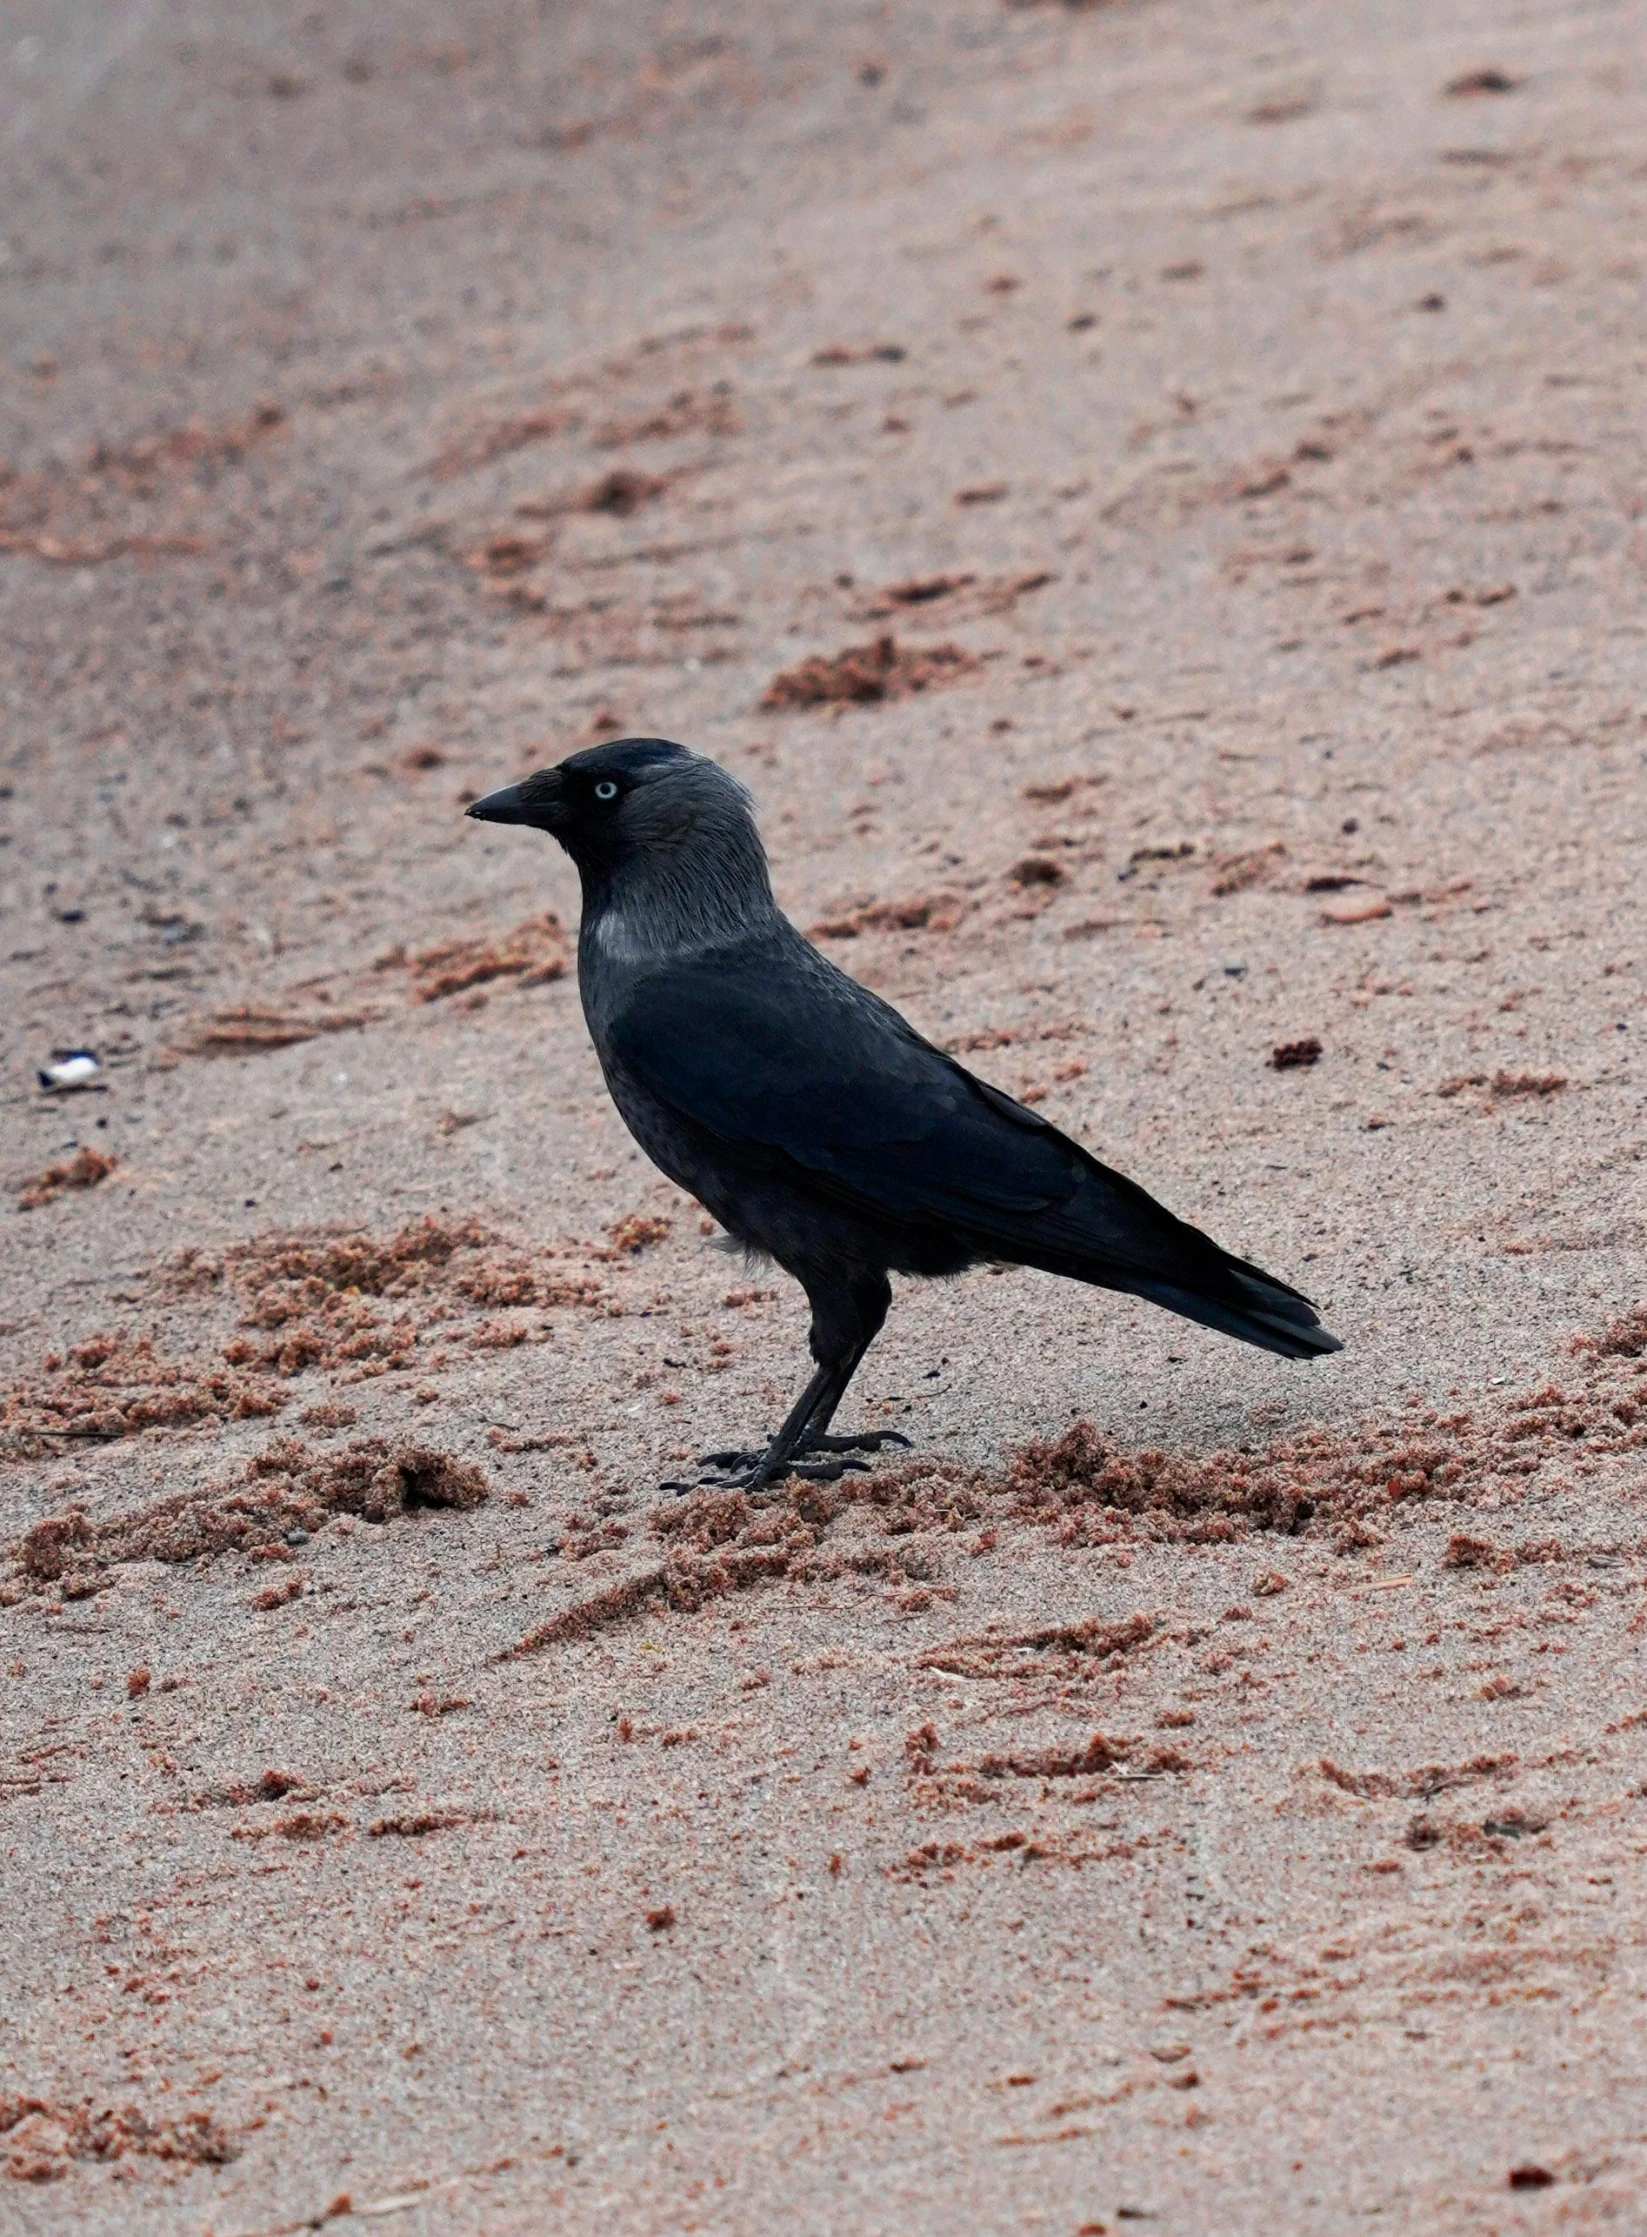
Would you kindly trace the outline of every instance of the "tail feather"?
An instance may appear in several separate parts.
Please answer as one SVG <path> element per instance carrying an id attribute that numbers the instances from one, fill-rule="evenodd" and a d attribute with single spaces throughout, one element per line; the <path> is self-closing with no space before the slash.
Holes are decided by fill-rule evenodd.
<path id="1" fill-rule="evenodd" d="M 1257 1280 L 1243 1273 L 1238 1279 L 1239 1288 L 1252 1300 L 1245 1304 L 1201 1294 L 1168 1282 L 1140 1282 L 1130 1286 L 1140 1295 L 1174 1313 L 1281 1356 L 1307 1359 L 1341 1350 L 1343 1341 L 1322 1326 L 1313 1306 L 1283 1285 Z"/>
<path id="2" fill-rule="evenodd" d="M 1053 1247 L 1019 1251 L 1021 1257 L 1052 1272 L 1142 1297 L 1169 1311 L 1282 1357 L 1310 1358 L 1342 1350 L 1342 1341 L 1324 1327 L 1314 1305 L 1301 1293 L 1259 1267 L 1228 1252 L 1203 1233 L 1174 1217 L 1135 1184 L 1089 1161 L 1088 1185 L 1059 1216 Z M 1071 1249 L 1079 1237 L 1088 1247 Z"/>
<path id="3" fill-rule="evenodd" d="M 1137 1183 L 1101 1163 L 1090 1152 L 1033 1112 L 954 1067 L 976 1100 L 965 1107 L 966 1124 L 901 1145 L 897 1158 L 883 1160 L 874 1177 L 860 1173 L 858 1189 L 882 1186 L 881 1203 L 905 1216 L 912 1199 L 972 1257 L 1003 1259 L 1150 1300 L 1184 1317 L 1281 1356 L 1304 1359 L 1342 1349 L 1306 1297 L 1172 1214 Z"/>

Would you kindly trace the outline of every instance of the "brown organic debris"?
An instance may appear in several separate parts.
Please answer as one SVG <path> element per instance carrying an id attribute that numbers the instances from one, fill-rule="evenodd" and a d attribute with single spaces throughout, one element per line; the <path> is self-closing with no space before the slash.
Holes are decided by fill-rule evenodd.
<path id="1" fill-rule="evenodd" d="M 1513 1775 L 1520 1759 L 1514 1754 L 1481 1754 L 1462 1764 L 1450 1766 L 1431 1764 L 1403 1773 L 1380 1770 L 1360 1772 L 1347 1770 L 1330 1757 L 1320 1758 L 1320 1771 L 1335 1787 L 1360 1799 L 1430 1799 L 1445 1791 L 1486 1780 L 1504 1781 Z"/>
<path id="2" fill-rule="evenodd" d="M 1277 841 L 1260 848 L 1224 857 L 1215 863 L 1212 891 L 1216 897 L 1227 897 L 1266 883 L 1272 878 L 1287 852 L 1284 842 Z"/>
<path id="3" fill-rule="evenodd" d="M 371 1436 L 336 1452 L 316 1452 L 295 1438 L 276 1439 L 229 1482 L 173 1495 L 105 1521 L 94 1521 L 78 1509 L 37 1522 L 12 1550 L 11 1595 L 53 1587 L 69 1598 L 94 1589 L 105 1571 L 118 1563 L 141 1560 L 177 1563 L 228 1552 L 265 1553 L 288 1559 L 287 1533 L 300 1530 L 312 1535 L 336 1515 L 349 1514 L 377 1524 L 417 1508 L 473 1509 L 490 1495 L 484 1471 L 432 1446 Z M 300 1578 L 270 1586 L 257 1604 L 274 1607 L 303 1588 Z"/>
<path id="4" fill-rule="evenodd" d="M 649 474 L 632 467 L 618 465 L 573 491 L 520 500 L 513 509 L 518 518 L 552 522 L 572 513 L 593 513 L 625 519 L 668 492 L 673 476 Z M 505 531 L 468 554 L 469 563 L 488 573 L 506 574 L 520 571 L 544 556 L 551 548 L 550 538 L 533 539 Z M 520 558 L 512 565 L 506 557 L 510 546 L 518 547 Z"/>
<path id="5" fill-rule="evenodd" d="M 186 1247 L 167 1269 L 179 1288 L 210 1288 L 225 1280 L 249 1300 L 249 1326 L 282 1327 L 298 1309 L 319 1304 L 322 1293 L 355 1293 L 375 1297 L 405 1298 L 428 1287 L 460 1254 L 484 1248 L 495 1239 L 490 1230 L 474 1220 L 443 1220 L 431 1214 L 409 1222 L 381 1241 L 359 1231 L 264 1236 L 231 1248 L 218 1263 Z"/>
<path id="6" fill-rule="evenodd" d="M 546 1646 L 586 1638 L 657 1605 L 688 1613 L 709 1601 L 759 1581 L 787 1573 L 791 1558 L 788 1548 L 776 1547 L 730 1552 L 706 1564 L 685 1560 L 657 1565 L 568 1608 L 530 1631 L 499 1659 L 521 1658 Z"/>
<path id="7" fill-rule="evenodd" d="M 462 555 L 471 568 L 492 578 L 506 581 L 528 571 L 544 558 L 551 546 L 547 537 L 529 537 L 513 530 L 489 535 Z"/>
<path id="8" fill-rule="evenodd" d="M 1005 1483 L 1017 1513 L 1053 1528 L 1065 1543 L 1100 1543 L 1124 1531 L 1126 1517 L 1137 1517 L 1154 1535 L 1223 1540 L 1255 1528 L 1297 1533 L 1319 1514 L 1339 1520 L 1344 1551 L 1366 1542 L 1367 1518 L 1415 1499 L 1468 1500 L 1496 1485 L 1535 1473 L 1548 1456 L 1587 1467 L 1599 1457 L 1647 1448 L 1647 1395 L 1631 1387 L 1627 1371 L 1610 1363 L 1630 1354 L 1596 1350 L 1585 1386 L 1573 1393 L 1548 1385 L 1495 1406 L 1490 1413 L 1416 1411 L 1394 1424 L 1373 1423 L 1342 1437 L 1310 1429 L 1254 1452 L 1219 1451 L 1203 1458 L 1115 1448 L 1090 1422 L 1077 1421 L 1055 1441 L 1031 1441 L 1010 1465 Z"/>
<path id="9" fill-rule="evenodd" d="M 905 360 L 908 351 L 902 345 L 890 343 L 851 345 L 837 343 L 823 346 L 813 352 L 811 363 L 816 367 L 832 367 L 877 362 L 898 363 Z"/>
<path id="10" fill-rule="evenodd" d="M 273 1414 L 285 1404 L 285 1394 L 264 1382 L 223 1367 L 202 1368 L 163 1360 L 148 1338 L 134 1338 L 125 1330 L 108 1330 L 90 1335 L 61 1354 L 48 1354 L 39 1371 L 0 1396 L 0 1426 L 15 1433 L 26 1449 L 41 1441 L 60 1439 L 114 1440 L 146 1429 L 169 1428 L 213 1420 L 254 1418 Z"/>
<path id="11" fill-rule="evenodd" d="M 974 1524 L 984 1509 L 979 1480 L 953 1463 L 919 1459 L 883 1475 L 850 1476 L 837 1486 L 796 1486 L 780 1506 L 752 1508 L 742 1494 L 704 1489 L 654 1512 L 650 1530 L 671 1548 L 666 1557 L 548 1618 L 497 1658 L 502 1661 L 591 1636 L 660 1606 L 685 1613 L 772 1579 L 788 1575 L 819 1581 L 845 1575 L 883 1578 L 899 1586 L 934 1575 L 934 1561 L 915 1536 L 922 1531 L 957 1533 Z M 866 1524 L 865 1534 L 849 1536 L 834 1529 L 846 1517 Z"/>
<path id="12" fill-rule="evenodd" d="M 237 1337 L 222 1352 L 227 1363 L 292 1376 L 316 1369 L 343 1369 L 349 1381 L 412 1365 L 420 1346 L 451 1323 L 455 1300 L 483 1308 L 575 1305 L 619 1312 L 590 1263 L 612 1261 L 616 1255 L 608 1246 L 551 1248 L 535 1255 L 503 1246 L 492 1231 L 475 1220 L 424 1215 L 384 1238 L 356 1231 L 265 1236 L 230 1248 L 217 1259 L 187 1247 L 166 1264 L 164 1279 L 174 1291 L 187 1294 L 228 1289 L 242 1304 L 241 1328 L 263 1334 Z M 346 1408 L 312 1414 L 318 1425 L 345 1426 L 355 1418 Z M 534 1340 L 546 1331 L 524 1329 L 510 1341 Z"/>
<path id="13" fill-rule="evenodd" d="M 1048 1781 L 1100 1777 L 1121 1770 L 1140 1744 L 1134 1737 L 1113 1737 L 1100 1730 L 1091 1731 L 1085 1741 L 1070 1745 L 992 1752 L 976 1759 L 939 1760 L 940 1740 L 936 1727 L 930 1721 L 905 1736 L 906 1769 L 923 1801 L 948 1803 L 993 1801 L 1001 1784 L 1009 1780 Z M 1143 1765 L 1126 1773 L 1130 1778 L 1153 1777 L 1194 1768 L 1189 1759 L 1173 1746 L 1158 1744 L 1150 1749 Z"/>
<path id="14" fill-rule="evenodd" d="M 632 1213 L 612 1224 L 607 1230 L 614 1254 L 621 1256 L 634 1256 L 651 1246 L 666 1239 L 671 1231 L 671 1221 L 664 1217 Z"/>
<path id="15" fill-rule="evenodd" d="M 94 1187 L 114 1171 L 118 1162 L 116 1158 L 89 1146 L 81 1146 L 68 1161 L 49 1166 L 23 1185 L 18 1194 L 18 1209 L 38 1209 L 66 1191 L 82 1191 Z"/>
<path id="16" fill-rule="evenodd" d="M 450 1293 L 482 1305 L 547 1301 L 564 1287 L 518 1258 L 491 1253 L 492 1233 L 476 1222 L 424 1216 L 383 1239 L 355 1232 L 261 1237 L 233 1247 L 216 1260 L 188 1247 L 168 1263 L 164 1277 L 179 1292 L 199 1292 L 225 1287 L 242 1303 L 241 1328 L 259 1333 L 236 1337 L 222 1351 L 227 1364 L 291 1377 L 314 1370 L 344 1370 L 350 1380 L 411 1364 L 426 1331 L 450 1317 Z"/>
<path id="17" fill-rule="evenodd" d="M 960 1865 L 987 1867 L 997 1860 L 1019 1868 L 1035 1864 L 1065 1865 L 1078 1869 L 1089 1862 L 1128 1860 L 1151 1845 L 1148 1835 L 1133 1839 L 1096 1839 L 1082 1828 L 1059 1831 L 1011 1830 L 973 1842 L 930 1840 L 909 1851 L 903 1859 L 882 1868 L 890 1879 L 923 1883 L 931 1876 L 950 1881 Z M 1029 2075 L 1008 2076 L 1008 2086 L 1027 2086 L 1034 2078 Z M 1015 5 L 1035 4 L 1035 0 L 1012 0 Z M 1101 2229 L 1102 2223 L 1082 2226 Z M 1028 2143 L 1031 2138 L 1008 2139 Z"/>
<path id="18" fill-rule="evenodd" d="M 917 1657 L 917 1666 L 969 1678 L 1007 1680 L 1113 1667 L 1158 1636 L 1159 1619 L 1140 1613 L 1114 1622 L 1092 1617 L 1074 1623 L 1009 1634 L 991 1632 L 950 1641 Z"/>
<path id="19" fill-rule="evenodd" d="M 1516 1073 L 1500 1070 L 1493 1075 L 1490 1085 L 1493 1096 L 1501 1100 L 1522 1097 L 1547 1097 L 1561 1091 L 1568 1083 L 1565 1075 L 1557 1073 Z"/>
<path id="20" fill-rule="evenodd" d="M 579 510 L 628 517 L 645 505 L 661 497 L 669 487 L 669 477 L 647 474 L 634 468 L 616 467 L 601 476 L 580 495 Z"/>
<path id="21" fill-rule="evenodd" d="M 597 448 L 617 448 L 644 441 L 670 440 L 689 433 L 720 437 L 735 433 L 739 425 L 730 382 L 718 379 L 703 390 L 684 388 L 673 392 L 666 400 L 628 419 L 616 419 L 600 424 L 589 438 Z"/>
<path id="22" fill-rule="evenodd" d="M 1513 1555 L 1506 1558 L 1502 1549 L 1492 1541 L 1476 1535 L 1460 1532 L 1450 1537 L 1443 1565 L 1451 1569 L 1492 1568 L 1515 1565 Z"/>
<path id="23" fill-rule="evenodd" d="M 63 2178 L 77 2161 L 116 2162 L 131 2154 L 181 2164 L 222 2166 L 239 2157 L 240 2147 L 213 2115 L 201 2109 L 169 2118 L 150 2116 L 134 2105 L 101 2105 L 91 2098 L 68 2104 L 33 2095 L 20 2094 L 0 2099 L 0 2165 L 13 2180 L 38 2184 Z"/>
<path id="24" fill-rule="evenodd" d="M 518 987 L 531 987 L 556 981 L 566 974 L 568 955 L 566 938 L 558 916 L 548 910 L 530 918 L 497 938 L 449 942 L 424 951 L 410 959 L 415 999 L 426 1004 L 502 978 L 511 978 Z M 381 959 L 377 969 L 388 969 L 405 960 L 403 953 Z"/>
<path id="25" fill-rule="evenodd" d="M 350 1821 L 342 1811 L 300 1809 L 287 1812 L 269 1821 L 244 1824 L 231 1829 L 230 1839 L 241 1842 L 254 1843 L 270 1837 L 312 1842 L 350 1829 Z"/>
<path id="26" fill-rule="evenodd" d="M 1175 863 L 1193 858 L 1197 851 L 1194 841 L 1185 840 L 1173 842 L 1145 844 L 1131 850 L 1126 863 L 1117 874 L 1118 882 L 1130 882 L 1146 865 Z"/>
<path id="27" fill-rule="evenodd" d="M 1107 1544 L 1137 1536 L 1193 1542 L 1227 1542 L 1256 1530 L 1292 1533 L 1330 1522 L 1334 1551 L 1347 1555 L 1384 1540 L 1377 1518 L 1417 1500 L 1466 1502 L 1533 1473 L 1551 1456 L 1584 1469 L 1601 1457 L 1647 1450 L 1647 1306 L 1574 1348 L 1589 1363 L 1581 1388 L 1567 1393 L 1548 1385 L 1476 1413 L 1414 1410 L 1393 1424 L 1372 1423 L 1343 1435 L 1309 1429 L 1253 1451 L 1197 1456 L 1113 1447 L 1090 1422 L 1075 1422 L 1060 1438 L 1026 1444 L 1000 1476 L 924 1457 L 828 1486 L 792 1483 L 774 1506 L 754 1508 L 741 1493 L 703 1489 L 654 1511 L 649 1529 L 666 1547 L 664 1556 L 549 1616 L 497 1659 L 585 1639 L 658 1608 L 686 1612 L 779 1577 L 815 1582 L 853 1576 L 920 1588 L 924 1605 L 949 1588 L 932 1585 L 944 1540 L 967 1532 L 976 1552 L 996 1543 L 996 1524 L 1013 1517 L 1067 1545 Z M 1024 1632 L 972 1634 L 925 1651 L 920 1665 L 975 1679 L 1078 1681 L 1149 1649 L 1165 1634 L 1157 1617 L 1141 1612 L 1117 1621 L 1090 1618 Z M 1498 1565 L 1560 1560 L 1561 1549 L 1543 1541 L 1508 1552 L 1460 1536 L 1452 1558 Z M 581 1517 L 570 1526 L 566 1550 L 575 1557 L 626 1543 L 626 1533 Z M 1251 1587 L 1260 1599 L 1288 1590 L 1284 1574 L 1266 1569 Z M 1149 1761 L 1134 1776 L 1187 1767 Z"/>
<path id="28" fill-rule="evenodd" d="M 1082 789 L 1102 783 L 1102 777 L 1081 775 L 1061 777 L 1028 783 L 1023 787 L 1023 797 L 1033 803 L 1046 805 L 1064 803 Z"/>
<path id="29" fill-rule="evenodd" d="M 892 605 L 913 606 L 942 599 L 972 585 L 977 578 L 971 573 L 947 573 L 929 577 L 908 579 L 885 587 L 880 595 Z"/>
<path id="30" fill-rule="evenodd" d="M 85 567 L 118 559 L 189 556 L 207 549 L 206 523 L 220 527 L 225 480 L 252 451 L 287 424 L 281 407 L 264 401 L 243 418 L 212 427 L 198 420 L 124 445 L 93 444 L 80 460 L 20 473 L 0 468 L 0 551 L 15 551 L 51 565 Z"/>
<path id="31" fill-rule="evenodd" d="M 925 647 L 901 647 L 889 632 L 866 644 L 848 647 L 834 657 L 814 656 L 773 678 L 759 704 L 763 710 L 794 710 L 829 704 L 864 704 L 884 702 L 974 674 L 981 665 L 977 657 L 951 642 Z"/>
<path id="32" fill-rule="evenodd" d="M 1020 1512 L 1045 1521 L 1060 1517 L 1060 1533 L 1077 1541 L 1089 1535 L 1105 1535 L 1105 1513 L 1159 1514 L 1197 1522 L 1208 1516 L 1238 1515 L 1271 1527 L 1298 1528 L 1315 1513 L 1315 1503 L 1292 1480 L 1289 1472 L 1254 1462 L 1247 1456 L 1223 1454 L 1201 1463 L 1158 1451 L 1122 1452 L 1108 1445 L 1090 1422 L 1076 1422 L 1055 1441 L 1033 1440 L 1017 1455 L 1008 1472 L 1007 1485 Z"/>
<path id="33" fill-rule="evenodd" d="M 871 901 L 823 920 L 809 928 L 811 938 L 852 939 L 867 931 L 905 931 L 918 930 L 945 933 L 954 929 L 970 907 L 963 897 L 942 892 L 886 902 Z"/>
<path id="34" fill-rule="evenodd" d="M 364 1009 L 327 1009 L 319 1007 L 303 1012 L 251 1007 L 240 1007 L 218 1013 L 187 1030 L 171 1047 L 177 1055 L 213 1057 L 252 1055 L 282 1049 L 333 1033 L 361 1029 L 377 1021 L 381 1013 Z"/>
<path id="35" fill-rule="evenodd" d="M 1461 73 L 1449 81 L 1443 90 L 1446 97 L 1455 99 L 1507 94 L 1518 89 L 1523 81 L 1494 66 L 1485 66 Z"/>
<path id="36" fill-rule="evenodd" d="M 256 1610 L 267 1612 L 285 1606 L 303 1595 L 307 1581 L 302 1575 L 294 1573 L 261 1589 L 252 1596 L 250 1604 Z"/>
<path id="37" fill-rule="evenodd" d="M 1647 1356 L 1647 1305 L 1635 1307 L 1610 1323 L 1596 1336 L 1577 1338 L 1574 1347 L 1580 1354 L 1599 1359 L 1606 1358 L 1641 1359 Z"/>
<path id="38" fill-rule="evenodd" d="M 276 1767 L 266 1767 L 256 1780 L 241 1780 L 209 1788 L 192 1799 L 191 1808 L 243 1807 L 291 1798 L 301 1801 L 316 1800 L 316 1791 L 301 1775 Z"/>
<path id="39" fill-rule="evenodd" d="M 1274 1045 L 1266 1061 L 1270 1068 L 1280 1071 L 1313 1067 L 1319 1061 L 1324 1047 L 1318 1037 L 1310 1036 Z"/>
<path id="40" fill-rule="evenodd" d="M 1137 1742 L 1124 1738 L 1110 1738 L 1096 1730 L 1082 1747 L 984 1755 L 975 1765 L 966 1766 L 983 1779 L 1027 1778 L 1038 1779 L 1081 1777 L 1110 1771 L 1125 1761 Z"/>
<path id="41" fill-rule="evenodd" d="M 1019 599 L 1051 584 L 1057 577 L 1045 568 L 1028 572 L 981 578 L 968 571 L 912 578 L 884 586 L 855 609 L 855 619 L 878 621 L 914 607 L 945 601 L 947 619 L 990 617 L 1012 611 Z M 1042 666 L 1041 661 L 1032 657 L 1025 665 Z"/>
<path id="42" fill-rule="evenodd" d="M 575 424 L 575 415 L 560 406 L 548 406 L 479 424 L 447 447 L 425 466 L 424 471 L 431 479 L 446 480 L 481 467 L 525 447 L 555 438 Z"/>

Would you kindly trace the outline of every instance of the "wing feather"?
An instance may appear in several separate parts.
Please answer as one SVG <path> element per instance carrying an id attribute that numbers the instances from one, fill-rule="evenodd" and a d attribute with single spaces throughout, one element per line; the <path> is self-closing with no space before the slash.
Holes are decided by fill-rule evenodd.
<path id="1" fill-rule="evenodd" d="M 916 1033 L 888 1004 L 841 973 L 797 937 L 788 951 L 769 942 L 714 967 L 681 963 L 641 980 L 606 1024 L 602 1052 L 661 1104 L 744 1160 L 784 1172 L 800 1188 L 897 1227 L 937 1225 L 978 1257 L 1006 1259 L 1138 1295 L 1269 1350 L 1300 1357 L 1340 1348 L 1301 1293 L 1224 1250 L 1022 1104 L 975 1077 Z"/>
<path id="2" fill-rule="evenodd" d="M 683 1117 L 730 1145 L 775 1156 L 822 1192 L 874 1217 L 943 1223 L 972 1237 L 982 1252 L 1039 1261 L 1107 1261 L 1119 1273 L 1201 1276 L 1224 1255 L 1122 1176 L 1111 1173 L 1038 1115 L 965 1071 L 852 981 L 806 985 L 805 1015 L 797 1014 L 796 988 L 781 981 L 678 966 L 643 982 L 610 1027 L 613 1053 L 626 1071 Z"/>

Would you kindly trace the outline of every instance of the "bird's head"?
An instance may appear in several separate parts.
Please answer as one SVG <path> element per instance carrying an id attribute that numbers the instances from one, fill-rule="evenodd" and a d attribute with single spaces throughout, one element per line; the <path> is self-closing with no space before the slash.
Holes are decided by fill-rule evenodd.
<path id="1" fill-rule="evenodd" d="M 707 873 L 727 865 L 729 857 L 754 857 L 764 882 L 764 860 L 745 787 L 715 763 L 665 739 L 627 738 L 589 749 L 472 802 L 466 814 L 482 821 L 528 825 L 552 834 L 569 853 L 587 880 L 601 886 L 651 870 L 673 882 L 700 862 Z"/>

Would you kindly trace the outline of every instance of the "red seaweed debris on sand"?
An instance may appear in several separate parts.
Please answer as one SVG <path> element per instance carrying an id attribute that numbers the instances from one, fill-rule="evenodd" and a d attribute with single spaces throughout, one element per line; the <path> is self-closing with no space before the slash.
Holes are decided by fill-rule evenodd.
<path id="1" fill-rule="evenodd" d="M 833 657 L 813 656 L 774 677 L 759 703 L 762 710 L 796 710 L 831 704 L 865 704 L 885 702 L 975 673 L 981 665 L 978 658 L 953 642 L 918 648 L 901 646 L 889 632 L 868 643 L 847 648 Z"/>
<path id="2" fill-rule="evenodd" d="M 13 1573 L 0 1582 L 0 1601 L 14 1602 L 30 1592 L 53 1590 L 67 1600 L 99 1590 L 113 1564 L 142 1560 L 178 1563 L 227 1552 L 262 1553 L 288 1560 L 287 1533 L 316 1533 L 335 1515 L 349 1514 L 377 1524 L 417 1508 L 473 1509 L 490 1495 L 484 1471 L 430 1445 L 372 1437 L 351 1442 L 343 1451 L 317 1453 L 295 1438 L 278 1438 L 246 1465 L 238 1481 L 173 1495 L 101 1522 L 76 1509 L 37 1521 L 13 1549 Z"/>
<path id="3" fill-rule="evenodd" d="M 1258 1450 L 1191 1455 L 1113 1445 L 1090 1421 L 1078 1420 L 1055 1439 L 1030 1440 L 999 1474 L 925 1458 L 832 1485 L 796 1485 L 777 1506 L 754 1508 L 739 1493 L 705 1489 L 656 1511 L 650 1529 L 670 1549 L 662 1558 L 547 1617 L 497 1659 L 586 1638 L 656 1608 L 687 1612 L 770 1579 L 823 1580 L 855 1575 L 920 1586 L 920 1606 L 951 1591 L 935 1580 L 943 1543 L 987 1518 L 1039 1527 L 1063 1545 L 1099 1545 L 1139 1536 L 1187 1542 L 1228 1542 L 1252 1533 L 1330 1529 L 1341 1553 L 1379 1544 L 1393 1511 L 1421 1501 L 1467 1504 L 1556 1460 L 1580 1473 L 1611 1456 L 1647 1448 L 1647 1306 L 1574 1343 L 1588 1366 L 1572 1391 L 1547 1384 L 1477 1412 L 1412 1409 L 1404 1418 L 1336 1434 L 1308 1428 Z M 1021 1674 L 1120 1656 L 1148 1645 L 1154 1620 L 1140 1615 L 1117 1627 L 1077 1627 L 956 1641 L 924 1658 L 936 1667 L 979 1676 L 1014 1655 Z M 1456 1533 L 1449 1563 L 1499 1566 L 1556 1558 L 1548 1542 L 1508 1549 Z M 1286 1579 L 1265 1571 L 1254 1591 L 1284 1591 Z"/>

